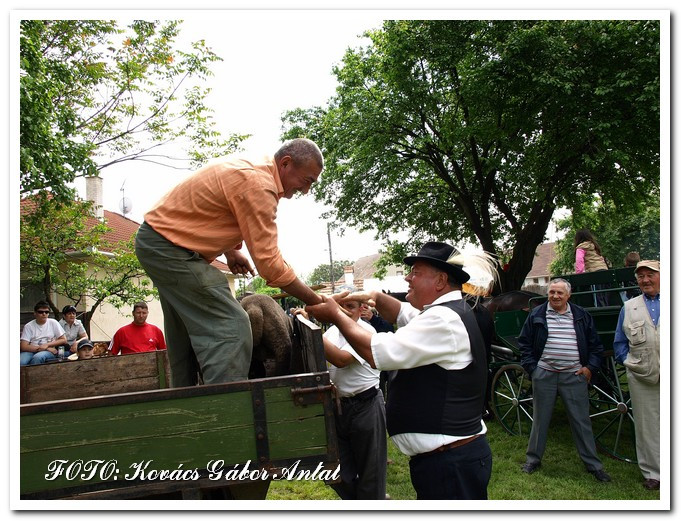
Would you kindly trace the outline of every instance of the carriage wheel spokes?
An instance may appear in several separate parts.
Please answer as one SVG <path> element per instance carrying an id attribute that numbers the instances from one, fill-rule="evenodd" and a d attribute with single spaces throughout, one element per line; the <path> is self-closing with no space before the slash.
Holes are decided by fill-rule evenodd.
<path id="1" fill-rule="evenodd" d="M 509 364 L 501 367 L 495 374 L 492 384 L 492 410 L 504 429 L 512 435 L 528 436 L 530 432 L 532 423 L 532 398 L 531 379 L 519 364 Z"/>
<path id="2" fill-rule="evenodd" d="M 604 361 L 603 367 L 590 387 L 590 414 L 594 436 L 597 446 L 605 452 L 616 458 L 627 462 L 636 463 L 634 422 L 626 378 L 624 370 L 617 367 L 612 357 L 607 357 Z"/>

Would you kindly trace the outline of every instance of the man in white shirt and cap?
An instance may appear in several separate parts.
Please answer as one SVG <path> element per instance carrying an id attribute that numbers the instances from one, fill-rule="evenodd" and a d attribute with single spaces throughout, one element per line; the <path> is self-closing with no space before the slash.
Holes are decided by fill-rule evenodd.
<path id="1" fill-rule="evenodd" d="M 335 411 L 335 421 L 339 446 L 341 483 L 332 486 L 341 499 L 385 499 L 387 458 L 386 425 L 384 399 L 379 387 L 380 371 L 371 367 L 367 361 L 359 355 L 337 327 L 332 325 L 323 335 L 325 356 L 329 364 L 330 377 L 340 396 L 340 410 Z M 351 319 L 370 334 L 376 333 L 375 329 L 360 317 L 361 306 L 359 301 L 348 301 L 341 304 Z"/>
<path id="2" fill-rule="evenodd" d="M 75 307 L 71 305 L 67 305 L 62 310 L 62 319 L 58 320 L 64 330 L 66 337 L 66 343 L 65 348 L 67 352 L 66 356 L 73 354 L 78 352 L 78 344 L 81 339 L 87 338 L 87 333 L 81 321 L 76 318 L 77 314 L 77 311 Z"/>

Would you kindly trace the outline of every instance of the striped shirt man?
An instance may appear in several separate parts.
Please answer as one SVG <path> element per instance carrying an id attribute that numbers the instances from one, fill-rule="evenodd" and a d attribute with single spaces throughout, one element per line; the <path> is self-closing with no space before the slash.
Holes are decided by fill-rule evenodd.
<path id="1" fill-rule="evenodd" d="M 548 332 L 548 338 L 540 359 L 537 365 L 545 370 L 557 372 L 573 372 L 581 367 L 579 356 L 576 334 L 574 327 L 574 319 L 569 303 L 566 310 L 563 314 L 556 311 L 549 304 L 547 307 L 546 316 Z"/>

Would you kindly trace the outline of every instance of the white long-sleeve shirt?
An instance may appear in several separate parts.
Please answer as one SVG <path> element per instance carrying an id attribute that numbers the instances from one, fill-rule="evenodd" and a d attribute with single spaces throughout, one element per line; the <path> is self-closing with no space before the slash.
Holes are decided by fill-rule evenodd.
<path id="1" fill-rule="evenodd" d="M 464 368 L 472 362 L 472 354 L 468 333 L 459 315 L 441 303 L 462 299 L 461 291 L 456 290 L 443 295 L 424 308 L 423 313 L 407 303 L 403 303 L 397 318 L 398 330 L 394 333 L 377 333 L 372 336 L 371 347 L 376 367 L 381 370 L 408 369 L 432 364 L 436 364 L 447 370 L 456 370 Z M 441 446 L 466 437 L 458 437 L 441 434 L 419 433 L 404 433 L 390 437 L 396 445 L 405 455 L 411 456 L 434 450 Z M 479 434 L 483 434 L 488 430 L 482 420 Z"/>

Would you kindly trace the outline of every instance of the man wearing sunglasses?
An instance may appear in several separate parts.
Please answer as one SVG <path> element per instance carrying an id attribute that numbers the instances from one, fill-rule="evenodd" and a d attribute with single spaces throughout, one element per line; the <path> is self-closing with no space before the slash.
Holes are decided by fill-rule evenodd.
<path id="1" fill-rule="evenodd" d="M 66 343 L 66 338 L 64 330 L 56 319 L 49 318 L 50 308 L 48 303 L 44 301 L 39 301 L 34 307 L 34 313 L 35 319 L 26 324 L 23 329 L 20 338 L 20 349 L 21 353 L 20 360 L 21 365 L 35 365 L 57 360 L 58 351 L 57 346 Z"/>

